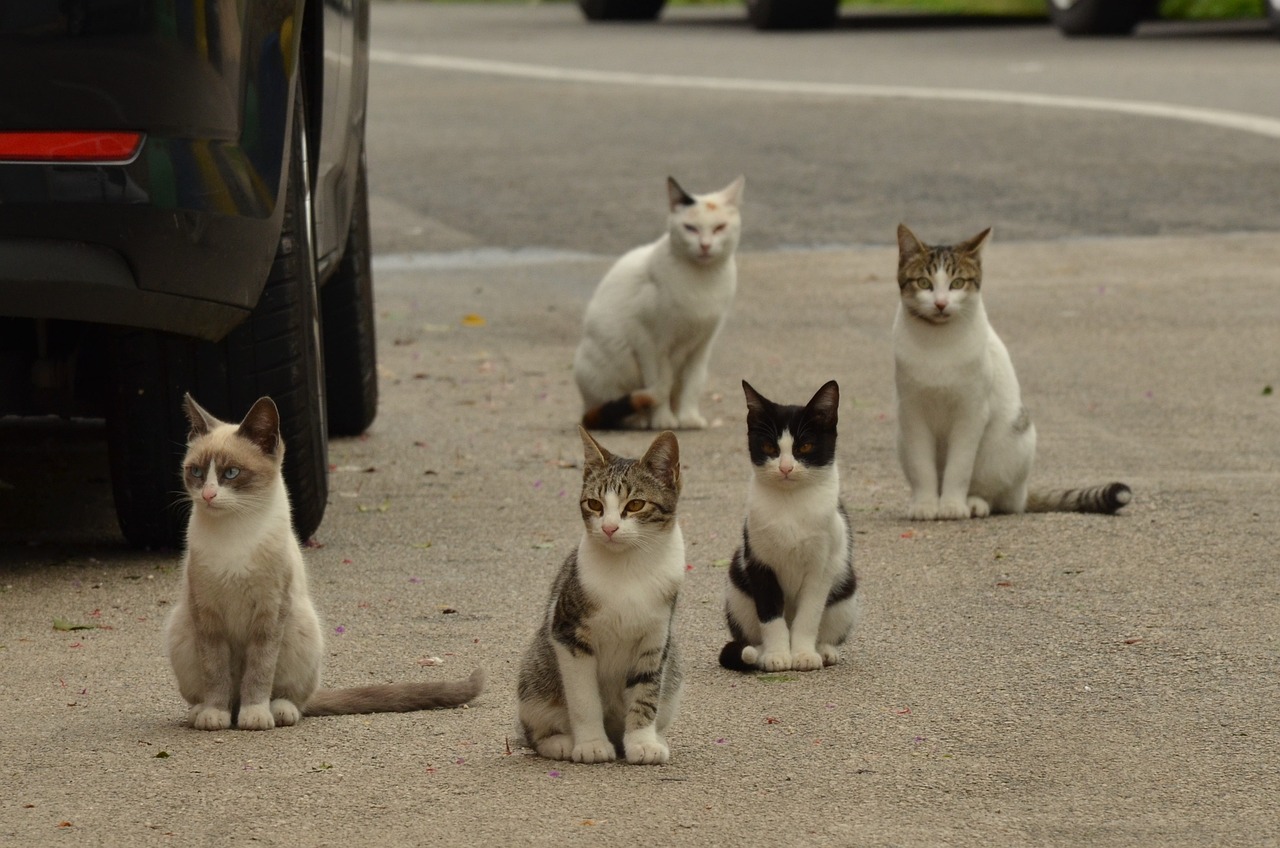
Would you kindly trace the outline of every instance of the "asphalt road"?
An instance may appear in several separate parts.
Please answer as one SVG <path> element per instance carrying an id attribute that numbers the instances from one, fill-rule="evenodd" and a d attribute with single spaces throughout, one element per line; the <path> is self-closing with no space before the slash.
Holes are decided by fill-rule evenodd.
<path id="1" fill-rule="evenodd" d="M 666 87 L 531 74 L 527 67 L 422 68 L 386 52 L 664 76 L 1010 91 L 1206 108 L 1276 120 L 1280 103 L 1263 89 L 1280 51 L 1260 27 L 1145 27 L 1133 41 L 1063 42 L 1044 26 L 846 23 L 834 33 L 766 36 L 747 30 L 736 9 L 669 15 L 655 27 L 586 27 L 567 6 L 378 5 L 369 154 L 376 230 L 382 406 L 366 437 L 333 442 L 332 501 L 307 563 L 329 639 L 329 684 L 462 676 L 478 664 L 490 672 L 490 689 L 468 710 L 316 719 L 265 734 L 190 731 L 160 646 L 160 626 L 178 588 L 177 554 L 128 551 L 113 525 L 105 458 L 94 427 L 18 433 L 0 451 L 0 695 L 0 845 L 842 845 L 1251 846 L 1280 844 L 1280 595 L 1275 578 L 1280 452 L 1277 448 L 1277 284 L 1276 138 L 1190 119 L 989 101 Z M 615 253 L 658 234 L 667 172 L 699 191 L 748 175 L 739 299 L 713 360 L 705 404 L 713 427 L 680 435 L 686 483 L 680 513 L 690 562 L 676 626 L 687 658 L 687 691 L 667 767 L 566 766 L 510 748 L 517 662 L 558 564 L 578 537 L 577 397 L 568 368 L 584 303 Z M 908 493 L 896 461 L 889 329 L 895 305 L 893 227 L 904 217 L 925 237 L 959 237 L 994 223 L 983 298 L 1010 350 L 1041 437 L 1036 480 L 1061 485 L 1123 479 L 1137 498 L 1118 518 L 1050 514 L 931 525 L 902 519 Z M 804 400 L 828 378 L 841 382 L 841 487 L 853 520 L 866 615 L 840 666 L 812 674 L 748 677 L 719 670 L 721 585 L 739 531 L 748 474 L 739 379 L 775 398 Z M 601 436 L 611 450 L 638 454 L 647 434 Z"/>

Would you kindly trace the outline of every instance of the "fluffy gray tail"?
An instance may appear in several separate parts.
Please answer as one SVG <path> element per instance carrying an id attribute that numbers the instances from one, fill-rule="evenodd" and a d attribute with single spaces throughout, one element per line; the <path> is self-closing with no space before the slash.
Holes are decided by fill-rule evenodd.
<path id="1" fill-rule="evenodd" d="M 1132 492 L 1129 486 L 1119 481 L 1097 486 L 1073 489 L 1033 491 L 1029 493 L 1026 512 L 1075 512 L 1113 514 L 1132 501 Z"/>
<path id="2" fill-rule="evenodd" d="M 617 399 L 611 400 L 588 409 L 582 417 L 582 426 L 587 429 L 604 430 L 619 429 L 632 414 L 651 408 L 656 400 L 645 391 L 636 391 Z"/>
<path id="3" fill-rule="evenodd" d="M 340 689 L 321 689 L 316 691 L 303 707 L 303 714 L 309 716 L 358 714 L 380 712 L 406 712 L 459 706 L 475 698 L 483 689 L 486 677 L 483 670 L 477 669 L 465 680 L 373 685 Z"/>

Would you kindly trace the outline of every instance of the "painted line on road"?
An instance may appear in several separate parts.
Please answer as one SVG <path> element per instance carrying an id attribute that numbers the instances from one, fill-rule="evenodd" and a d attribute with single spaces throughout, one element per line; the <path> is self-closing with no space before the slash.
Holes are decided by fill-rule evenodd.
<path id="1" fill-rule="evenodd" d="M 530 80 L 654 88 L 693 89 L 730 92 L 837 97 L 944 100 L 1111 113 L 1179 121 L 1280 139 L 1280 119 L 1245 113 L 1153 102 L 991 90 L 742 79 L 573 69 L 520 63 L 474 59 L 433 54 L 407 53 L 376 49 L 369 52 L 371 61 L 397 66 L 513 77 Z"/>

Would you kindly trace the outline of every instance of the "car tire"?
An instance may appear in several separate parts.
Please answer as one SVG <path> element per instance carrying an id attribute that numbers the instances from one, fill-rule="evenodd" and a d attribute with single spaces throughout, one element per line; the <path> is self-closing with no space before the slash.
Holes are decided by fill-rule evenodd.
<path id="1" fill-rule="evenodd" d="M 1154 5 L 1144 0 L 1046 0 L 1047 10 L 1052 21 L 1062 34 L 1070 37 L 1083 36 L 1118 36 L 1131 34 L 1141 20 L 1149 15 Z"/>
<path id="2" fill-rule="evenodd" d="M 665 0 L 578 0 L 578 5 L 588 21 L 643 21 L 656 19 L 665 4 Z"/>
<path id="3" fill-rule="evenodd" d="M 112 339 L 113 394 L 107 418 L 111 474 L 118 521 L 129 543 L 144 548 L 181 548 L 189 509 L 182 488 L 181 466 L 189 429 L 181 399 L 188 390 L 204 408 L 223 420 L 238 422 L 259 396 L 270 395 L 280 411 L 282 436 L 286 447 L 283 474 L 290 497 L 295 533 L 304 541 L 320 526 L 328 496 L 327 424 L 306 143 L 306 108 L 299 89 L 295 96 L 292 150 L 281 231 L 276 256 L 259 301 L 246 320 L 218 343 L 165 333 L 145 330 L 121 330 Z"/>
<path id="4" fill-rule="evenodd" d="M 758 30 L 822 29 L 831 27 L 837 19 L 839 0 L 746 0 L 746 4 L 749 22 Z"/>
<path id="5" fill-rule="evenodd" d="M 366 165 L 362 156 L 357 174 L 356 193 L 344 255 L 336 271 L 321 288 L 320 297 L 323 333 L 328 426 L 331 436 L 357 436 L 364 432 L 376 417 L 378 396 L 374 302 L 369 215 L 368 211 Z"/>

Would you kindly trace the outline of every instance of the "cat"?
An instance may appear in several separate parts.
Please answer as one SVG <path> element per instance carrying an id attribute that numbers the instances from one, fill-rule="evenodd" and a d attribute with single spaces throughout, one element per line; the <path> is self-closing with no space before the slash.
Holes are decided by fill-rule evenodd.
<path id="1" fill-rule="evenodd" d="M 522 659 L 518 680 L 518 723 L 523 742 L 545 758 L 587 763 L 611 762 L 620 757 L 633 764 L 666 764 L 670 755 L 664 736 L 678 709 L 682 688 L 680 659 L 672 629 L 678 593 L 684 579 L 686 560 L 676 509 L 681 483 L 678 440 L 670 430 L 659 434 L 640 460 L 615 457 L 580 427 L 585 457 L 580 507 L 585 530 L 576 549 L 568 555 L 554 581 L 542 621 Z"/>
<path id="2" fill-rule="evenodd" d="M 719 192 L 693 197 L 668 177 L 669 214 L 667 232 L 653 243 L 634 249 L 622 256 L 603 277 L 587 306 L 583 322 L 583 336 L 574 356 L 574 376 L 584 402 L 583 426 L 592 429 L 704 429 L 708 424 L 698 408 L 713 344 L 728 315 L 737 287 L 735 251 L 741 231 L 740 207 L 746 180 L 741 176 Z"/>
<path id="3" fill-rule="evenodd" d="M 277 407 L 268 396 L 258 400 L 238 425 L 220 422 L 186 394 L 184 408 L 191 427 L 183 469 L 185 491 L 192 503 L 183 568 L 182 591 L 165 625 L 165 646 L 182 696 L 189 703 L 189 725 L 200 730 L 263 730 L 297 724 L 302 716 L 402 711 L 456 706 L 475 698 L 483 688 L 484 672 L 478 669 L 465 681 L 374 685 L 336 690 L 319 688 L 324 645 L 319 620 L 310 598 L 301 550 L 292 528 L 289 503 L 281 472 L 284 450 Z"/>
<path id="4" fill-rule="evenodd" d="M 981 252 L 990 235 L 990 228 L 954 245 L 932 246 L 922 243 L 908 227 L 898 225 L 900 301 L 892 331 L 898 411 L 898 455 L 912 492 L 907 517 L 912 520 L 961 519 L 1004 513 L 1074 511 L 1113 514 L 1133 499 L 1130 487 L 1120 482 L 1076 489 L 1029 491 L 1028 482 L 1035 454 L 1036 430 L 1020 397 L 1019 384 L 1007 349 L 989 324 L 981 296 L 982 276 Z"/>
<path id="5" fill-rule="evenodd" d="M 836 453 L 839 389 L 835 380 L 825 383 L 805 406 L 779 405 L 765 398 L 743 380 L 747 409 L 747 441 L 754 472 L 749 484 L 743 540 L 730 562 L 725 599 L 725 616 L 732 639 L 721 649 L 720 664 L 729 670 L 811 671 L 838 663 L 838 647 L 846 641 L 858 618 L 860 598 L 853 563 L 853 542 L 849 518 L 840 498 Z"/>

